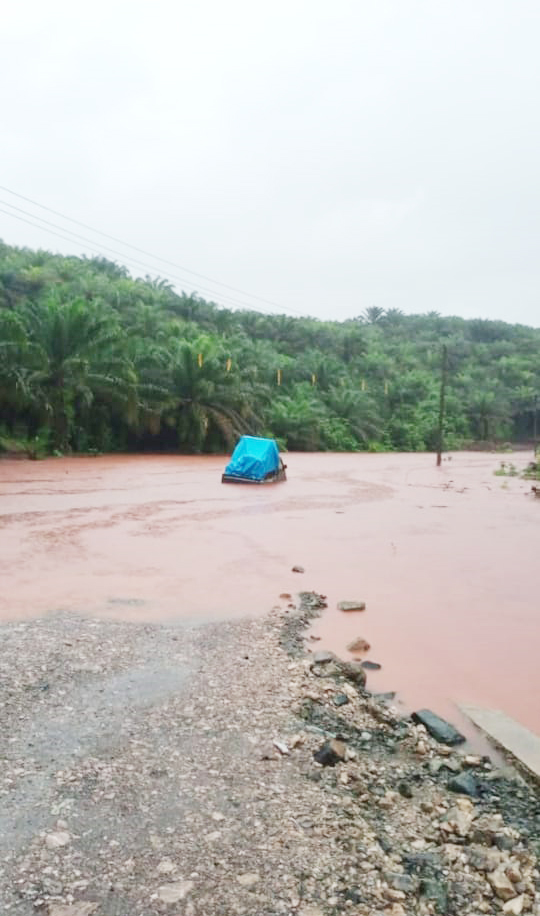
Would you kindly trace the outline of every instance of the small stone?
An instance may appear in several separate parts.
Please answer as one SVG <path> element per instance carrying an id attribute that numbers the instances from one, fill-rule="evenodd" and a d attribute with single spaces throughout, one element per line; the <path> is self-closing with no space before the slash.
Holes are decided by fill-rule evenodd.
<path id="1" fill-rule="evenodd" d="M 448 789 L 456 793 L 464 794 L 471 797 L 478 797 L 480 793 L 479 785 L 475 777 L 470 772 L 465 772 L 450 779 L 448 783 Z"/>
<path id="2" fill-rule="evenodd" d="M 314 759 L 323 766 L 328 766 L 333 767 L 339 762 L 345 759 L 347 749 L 345 743 L 337 739 L 332 739 L 331 741 L 327 741 L 316 751 L 313 754 Z"/>
<path id="3" fill-rule="evenodd" d="M 373 671 L 377 670 L 381 670 L 382 667 L 381 664 L 369 660 L 365 660 L 361 662 L 363 669 Z"/>
<path id="4" fill-rule="evenodd" d="M 360 662 L 355 661 L 348 662 L 342 662 L 339 667 L 340 674 L 360 687 L 364 687 L 366 682 L 366 674 Z"/>
<path id="5" fill-rule="evenodd" d="M 441 830 L 446 833 L 454 833 L 464 839 L 470 832 L 475 812 L 471 809 L 467 810 L 457 805 L 449 809 L 445 816 L 444 820 L 441 824 Z"/>
<path id="6" fill-rule="evenodd" d="M 340 601 L 337 606 L 339 610 L 347 612 L 358 611 L 363 611 L 367 608 L 365 602 L 361 601 Z"/>
<path id="7" fill-rule="evenodd" d="M 260 880 L 260 875 L 257 873 L 245 873 L 236 876 L 237 882 L 242 886 L 248 889 L 255 886 Z"/>
<path id="8" fill-rule="evenodd" d="M 58 831 L 48 834 L 45 838 L 45 844 L 48 849 L 53 850 L 66 846 L 70 843 L 71 837 L 67 831 Z"/>
<path id="9" fill-rule="evenodd" d="M 169 859 L 165 858 L 160 861 L 156 869 L 158 873 L 163 874 L 170 874 L 176 870 L 176 864 Z"/>
<path id="10" fill-rule="evenodd" d="M 437 775 L 441 769 L 445 769 L 458 774 L 460 770 L 460 763 L 456 760 L 445 758 L 436 757 L 429 761 L 428 768 L 431 775 Z"/>
<path id="11" fill-rule="evenodd" d="M 488 874 L 487 878 L 495 893 L 501 900 L 508 901 L 512 899 L 516 896 L 515 889 L 512 883 L 509 879 L 501 866 L 499 866 L 496 870 Z"/>
<path id="12" fill-rule="evenodd" d="M 178 881 L 159 887 L 158 892 L 158 898 L 165 903 L 173 903 L 173 904 L 185 899 L 194 886 L 194 881 Z"/>
<path id="13" fill-rule="evenodd" d="M 334 705 L 338 707 L 345 705 L 350 702 L 346 694 L 340 693 L 341 694 L 336 694 L 333 698 Z"/>
<path id="14" fill-rule="evenodd" d="M 404 873 L 396 872 L 387 872 L 384 876 L 388 885 L 395 890 L 406 893 L 411 893 L 416 891 L 419 882 L 413 877 Z"/>
<path id="15" fill-rule="evenodd" d="M 522 894 L 512 899 L 507 901 L 503 906 L 503 912 L 512 916 L 520 916 L 523 910 L 525 903 L 525 896 L 526 895 Z"/>
<path id="16" fill-rule="evenodd" d="M 305 568 L 299 565 L 296 565 L 292 567 L 292 572 L 299 573 L 305 573 Z"/>
<path id="17" fill-rule="evenodd" d="M 279 752 L 283 756 L 289 756 L 290 752 L 288 746 L 283 742 L 277 740 L 273 740 L 273 745 Z"/>
<path id="18" fill-rule="evenodd" d="M 371 648 L 369 643 L 365 639 L 358 637 L 348 644 L 347 649 L 351 652 L 367 652 Z M 363 665 L 364 669 L 367 666 Z"/>
<path id="19" fill-rule="evenodd" d="M 407 798 L 413 798 L 413 791 L 411 785 L 405 781 L 401 781 L 398 785 L 398 791 L 402 797 Z"/>

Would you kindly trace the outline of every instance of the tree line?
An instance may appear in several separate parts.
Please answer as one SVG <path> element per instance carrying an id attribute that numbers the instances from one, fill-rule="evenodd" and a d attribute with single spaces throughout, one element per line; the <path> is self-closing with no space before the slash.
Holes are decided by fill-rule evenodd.
<path id="1" fill-rule="evenodd" d="M 438 447 L 441 353 L 445 346 L 448 360 L 443 441 L 448 449 L 484 442 L 519 442 L 533 439 L 540 380 L 540 330 L 505 322 L 442 316 L 436 312 L 407 316 L 398 309 L 369 308 L 355 319 L 338 322 L 223 308 L 194 294 L 178 294 L 167 281 L 132 277 L 125 268 L 104 258 L 67 257 L 0 244 L 0 449 L 16 442 L 37 453 L 143 451 L 221 452 L 230 449 L 241 433 L 276 437 L 283 447 L 293 450 L 434 450 Z"/>

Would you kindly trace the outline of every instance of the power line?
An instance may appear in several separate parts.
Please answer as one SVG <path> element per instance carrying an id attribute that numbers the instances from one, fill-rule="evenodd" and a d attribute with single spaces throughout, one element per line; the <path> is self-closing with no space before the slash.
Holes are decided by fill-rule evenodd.
<path id="1" fill-rule="evenodd" d="M 35 227 L 50 232 L 50 230 L 45 227 L 50 226 L 77 239 L 94 246 L 99 246 L 97 250 L 100 255 L 102 251 L 106 251 L 118 256 L 129 263 L 133 264 L 146 270 L 155 271 L 156 268 L 128 255 L 124 253 L 74 232 L 71 230 L 58 225 L 14 205 L 0 199 L 0 203 L 22 213 L 26 216 L 45 224 L 45 226 L 40 226 L 33 222 L 29 223 Z M 202 286 L 201 290 L 213 296 L 218 296 L 225 302 L 227 301 L 242 308 L 250 308 L 251 306 L 217 290 L 213 290 L 207 287 Z M 184 278 L 172 274 L 168 276 L 182 284 L 191 283 Z M 16 214 L 1 210 L 7 215 L 20 219 L 25 222 L 29 222 L 29 220 L 24 220 Z M 67 239 L 64 234 L 62 237 L 68 241 L 72 241 L 72 239 Z"/>
<path id="2" fill-rule="evenodd" d="M 129 255 L 113 250 L 107 246 L 96 247 L 100 243 L 93 240 L 88 240 L 70 230 L 52 223 L 18 208 L 14 208 L 21 212 L 33 217 L 32 220 L 0 208 L 0 213 L 4 214 L 71 243 L 77 238 L 89 242 L 90 246 L 87 250 L 96 256 L 102 257 L 105 250 L 118 254 L 128 266 L 136 265 L 152 272 L 156 272 L 156 267 L 134 259 Z M 268 312 L 259 307 L 237 300 L 226 294 L 201 286 L 200 290 L 219 300 L 218 304 L 231 308 L 238 308 L 250 311 L 257 311 L 263 314 L 268 314 Z M 75 238 L 70 238 L 63 234 L 32 221 L 36 219 L 70 234 Z M 169 273 L 165 279 L 175 280 L 181 284 L 185 284 L 185 279 Z M 0 200 L 1 203 L 13 208 L 9 203 Z M 193 292 L 198 293 L 199 289 Z"/>
<path id="3" fill-rule="evenodd" d="M 134 250 L 146 256 L 202 279 L 235 292 L 279 309 L 283 312 L 287 311 L 305 318 L 302 313 L 289 308 L 285 308 L 278 303 L 247 292 L 241 289 L 222 282 L 184 267 L 176 263 L 153 254 L 128 242 L 93 227 L 83 222 L 68 216 L 33 199 L 20 194 L 5 186 L 0 185 L 0 189 L 53 214 L 65 220 L 89 230 L 94 233 L 102 236 Z"/>

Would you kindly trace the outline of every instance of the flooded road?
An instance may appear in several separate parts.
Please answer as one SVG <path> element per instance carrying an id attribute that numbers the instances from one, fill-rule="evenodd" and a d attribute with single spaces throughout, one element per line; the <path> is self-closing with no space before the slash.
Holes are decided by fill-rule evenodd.
<path id="1" fill-rule="evenodd" d="M 327 595 L 329 608 L 313 629 L 313 648 L 331 648 L 347 656 L 346 645 L 361 636 L 372 645 L 366 657 L 382 664 L 382 670 L 368 674 L 370 690 L 398 690 L 407 706 L 429 706 L 456 719 L 453 702 L 467 702 L 500 708 L 532 729 L 540 732 L 540 676 L 537 661 L 540 609 L 538 594 L 538 539 L 540 503 L 529 496 L 529 482 L 494 476 L 501 455 L 457 452 L 437 470 L 432 454 L 381 455 L 288 454 L 288 482 L 268 487 L 221 485 L 222 457 L 126 456 L 0 462 L 0 621 L 23 619 L 59 610 L 139 621 L 167 621 L 265 614 L 273 605 L 288 603 L 280 594 L 312 589 Z M 336 610 L 338 600 L 365 600 L 367 611 L 347 613 Z M 501 456 L 524 468 L 531 455 Z M 296 563 L 305 568 L 303 575 L 290 571 Z"/>

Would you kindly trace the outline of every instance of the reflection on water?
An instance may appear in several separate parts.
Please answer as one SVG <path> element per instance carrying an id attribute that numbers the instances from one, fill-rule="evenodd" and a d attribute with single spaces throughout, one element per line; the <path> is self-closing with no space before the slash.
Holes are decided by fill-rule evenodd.
<path id="1" fill-rule="evenodd" d="M 50 459 L 42 462 L 0 461 L 0 620 L 23 618 L 60 609 L 138 621 L 262 614 L 275 604 L 288 604 L 278 595 L 310 588 L 328 595 L 329 609 L 314 627 L 312 645 L 347 653 L 346 646 L 358 636 L 372 644 L 368 657 L 383 667 L 368 674 L 371 690 L 398 690 L 408 706 L 428 705 L 452 715 L 451 702 L 467 701 L 500 708 L 540 732 L 540 676 L 536 662 L 538 632 L 537 551 L 540 504 L 529 497 L 529 483 L 493 476 L 500 459 L 491 454 L 459 453 L 437 470 L 433 455 L 380 455 L 288 454 L 288 483 L 263 487 L 220 484 L 224 458 L 155 456 Z M 366 600 L 366 612 L 338 612 L 338 600 Z M 518 468 L 527 465 L 528 454 L 511 457 Z M 296 563 L 306 568 L 303 575 L 290 571 Z"/>

